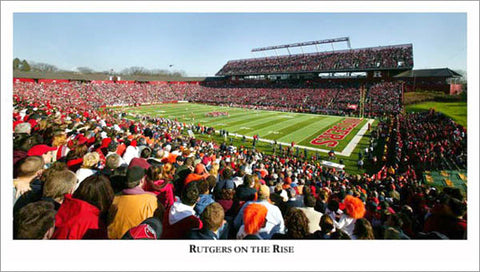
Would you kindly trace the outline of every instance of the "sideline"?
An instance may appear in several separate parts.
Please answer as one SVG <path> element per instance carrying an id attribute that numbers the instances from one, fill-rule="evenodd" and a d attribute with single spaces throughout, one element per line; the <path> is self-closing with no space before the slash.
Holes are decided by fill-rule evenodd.
<path id="1" fill-rule="evenodd" d="M 353 138 L 347 145 L 344 149 L 339 155 L 346 156 L 350 156 L 352 152 L 353 152 L 357 145 L 363 137 L 368 128 L 369 123 L 371 125 L 374 121 L 374 119 L 369 119 L 367 123 L 361 128 Z"/>

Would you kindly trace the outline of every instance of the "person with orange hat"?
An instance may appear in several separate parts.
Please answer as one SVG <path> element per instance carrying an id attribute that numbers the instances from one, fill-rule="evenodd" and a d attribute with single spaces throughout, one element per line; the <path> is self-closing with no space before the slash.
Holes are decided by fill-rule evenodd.
<path id="1" fill-rule="evenodd" d="M 343 203 L 345 207 L 345 213 L 342 214 L 338 222 L 334 221 L 335 228 L 343 231 L 351 237 L 353 235 L 353 231 L 355 227 L 356 220 L 364 217 L 366 211 L 365 206 L 361 199 L 348 194 L 344 199 Z"/>
<path id="2" fill-rule="evenodd" d="M 267 222 L 263 228 L 259 231 L 259 235 L 264 239 L 270 239 L 275 233 L 279 233 L 284 234 L 285 230 L 284 220 L 281 212 L 279 208 L 270 202 L 270 188 L 265 185 L 261 185 L 258 194 L 257 201 L 250 201 L 245 203 L 237 215 L 234 220 L 234 227 L 239 230 L 243 223 L 244 224 L 243 218 L 246 208 L 250 205 L 256 203 L 265 206 L 267 210 L 266 220 Z"/>
<path id="3" fill-rule="evenodd" d="M 243 216 L 243 220 L 244 224 L 240 228 L 238 232 L 236 237 L 237 239 L 252 240 L 258 240 L 263 238 L 259 235 L 259 231 L 266 226 L 266 221 L 267 223 L 266 217 L 268 212 L 267 208 L 263 205 L 255 203 L 252 203 L 245 208 Z"/>

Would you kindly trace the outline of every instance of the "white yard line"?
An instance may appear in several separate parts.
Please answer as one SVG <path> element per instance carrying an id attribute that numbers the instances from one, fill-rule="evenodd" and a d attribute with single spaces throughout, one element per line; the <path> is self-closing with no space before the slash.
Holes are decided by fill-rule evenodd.
<path id="1" fill-rule="evenodd" d="M 299 145 L 295 145 L 295 149 L 297 146 L 302 149 L 306 148 L 307 150 L 316 151 L 327 153 L 329 152 L 329 150 L 314 148 L 306 146 Z M 258 141 L 270 143 L 274 143 L 274 140 L 259 138 Z M 292 145 L 290 144 L 292 143 L 278 142 L 277 140 L 277 144 L 281 144 L 283 147 Z M 229 136 L 243 137 L 244 135 L 233 133 L 229 133 Z M 246 139 L 253 139 L 253 137 L 251 136 L 245 136 Z M 219 134 L 219 131 L 214 131 L 218 134 Z"/>
<path id="2" fill-rule="evenodd" d="M 374 121 L 373 119 L 369 119 L 367 123 L 361 128 L 353 138 L 347 145 L 341 153 L 339 153 L 339 155 L 346 156 L 350 156 L 352 152 L 353 152 L 357 145 L 364 135 L 368 128 L 368 124 L 372 124 Z"/>
<path id="3" fill-rule="evenodd" d="M 337 155 L 349 157 L 356 147 L 357 145 L 364 135 L 368 128 L 368 123 L 372 124 L 374 121 L 373 119 L 369 119 L 365 125 L 361 128 L 353 138 L 347 145 L 342 152 L 336 152 Z M 331 150 L 322 149 L 299 145 L 295 145 L 295 149 L 297 146 L 301 149 L 305 149 L 313 151 L 317 151 L 325 153 L 327 153 Z M 246 139 L 253 139 L 253 137 L 251 136 L 247 136 L 235 133 L 229 133 L 229 135 L 242 138 L 241 137 L 245 136 Z M 270 143 L 274 143 L 274 140 L 259 138 L 258 141 Z M 277 144 L 281 144 L 283 146 L 290 146 L 291 144 L 292 143 L 280 142 L 277 141 Z M 218 134 L 219 134 L 219 131 L 214 131 Z"/>

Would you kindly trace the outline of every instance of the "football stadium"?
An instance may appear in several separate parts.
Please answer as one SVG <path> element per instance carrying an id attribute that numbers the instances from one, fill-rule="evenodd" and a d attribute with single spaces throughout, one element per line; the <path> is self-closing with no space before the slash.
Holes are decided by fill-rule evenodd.
<path id="1" fill-rule="evenodd" d="M 215 75 L 199 77 L 90 72 L 35 71 L 19 60 L 14 60 L 13 89 L 14 239 L 231 239 L 388 239 L 467 239 L 467 161 L 466 84 L 461 82 L 462 75 L 449 68 L 415 69 L 414 43 L 393 44 L 378 37 L 381 46 L 356 48 L 350 37 L 325 37 L 324 39 L 257 47 L 254 41 L 249 41 L 253 58 L 231 59 L 219 67 Z"/>

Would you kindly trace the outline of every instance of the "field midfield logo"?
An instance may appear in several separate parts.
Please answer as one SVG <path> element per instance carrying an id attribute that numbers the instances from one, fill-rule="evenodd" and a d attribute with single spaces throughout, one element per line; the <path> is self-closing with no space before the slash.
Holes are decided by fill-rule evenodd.
<path id="1" fill-rule="evenodd" d="M 363 121 L 363 119 L 346 118 L 339 123 L 330 128 L 314 139 L 310 143 L 314 145 L 324 145 L 328 147 L 335 147 L 338 145 L 339 141 L 344 139 L 355 127 Z"/>

